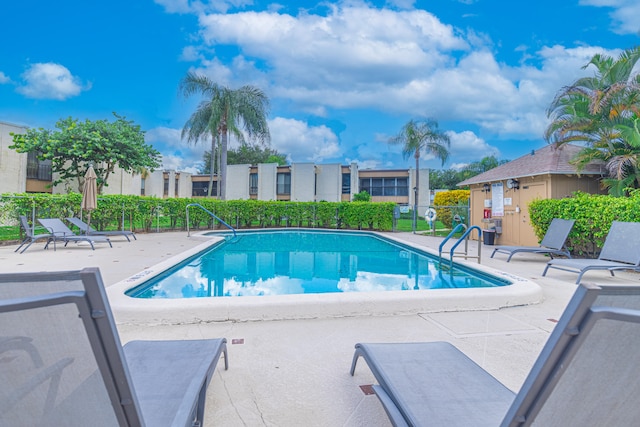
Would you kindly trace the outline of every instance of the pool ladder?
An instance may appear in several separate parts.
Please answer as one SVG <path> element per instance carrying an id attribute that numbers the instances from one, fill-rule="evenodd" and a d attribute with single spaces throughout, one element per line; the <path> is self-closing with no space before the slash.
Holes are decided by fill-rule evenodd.
<path id="1" fill-rule="evenodd" d="M 191 203 L 186 206 L 186 225 L 188 236 L 190 238 L 189 221 L 189 207 L 193 206 L 198 207 L 207 213 L 212 217 L 228 228 L 233 232 L 233 237 L 235 238 L 237 236 L 236 231 L 234 228 L 221 219 L 212 212 L 207 209 L 200 204 L 196 203 Z"/>
<path id="2" fill-rule="evenodd" d="M 470 234 L 475 228 L 478 232 L 479 241 L 482 235 L 481 229 L 477 226 L 473 226 L 469 228 L 464 224 L 458 224 L 439 245 L 439 260 L 442 265 L 442 254 L 444 245 L 453 237 L 453 235 L 461 229 L 465 230 L 461 237 L 453 245 L 450 250 L 449 268 L 452 268 L 453 257 L 457 256 L 467 258 L 476 258 L 479 265 L 481 261 L 481 252 L 482 244 L 478 243 L 478 252 L 477 256 L 468 255 L 468 242 Z M 463 240 L 465 244 L 464 251 L 456 253 L 455 250 Z"/>

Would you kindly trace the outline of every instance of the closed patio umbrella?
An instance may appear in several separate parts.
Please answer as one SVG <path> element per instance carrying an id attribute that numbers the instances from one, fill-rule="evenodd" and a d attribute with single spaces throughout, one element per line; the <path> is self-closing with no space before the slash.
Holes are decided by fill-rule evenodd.
<path id="1" fill-rule="evenodd" d="M 85 175 L 85 180 L 83 188 L 83 195 L 81 205 L 81 209 L 85 210 L 88 213 L 87 218 L 87 223 L 90 227 L 91 216 L 91 212 L 97 207 L 97 177 L 94 170 L 93 166 L 89 166 L 89 167 Z M 86 233 L 89 234 L 89 226 Z"/>

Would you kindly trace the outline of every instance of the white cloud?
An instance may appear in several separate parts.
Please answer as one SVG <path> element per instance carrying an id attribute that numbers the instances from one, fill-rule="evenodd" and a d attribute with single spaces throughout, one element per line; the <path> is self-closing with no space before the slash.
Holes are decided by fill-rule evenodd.
<path id="1" fill-rule="evenodd" d="M 446 64 L 450 59 L 440 51 L 467 49 L 467 43 L 456 35 L 452 27 L 441 23 L 430 13 L 420 10 L 397 12 L 386 9 L 380 10 L 361 5 L 357 6 L 331 6 L 328 16 L 301 13 L 297 16 L 267 12 L 247 12 L 231 14 L 201 15 L 202 35 L 207 44 L 232 44 L 240 46 L 244 56 L 261 59 L 268 64 L 274 87 L 274 95 L 280 95 L 306 102 L 327 103 L 331 105 L 343 96 L 335 98 L 333 91 L 346 95 L 345 105 L 354 103 L 348 92 L 368 91 L 374 86 L 400 83 L 410 75 L 428 72 Z M 324 93 L 328 89 L 334 89 L 329 93 Z"/>
<path id="2" fill-rule="evenodd" d="M 614 9 L 609 14 L 613 21 L 613 28 L 616 33 L 623 34 L 638 34 L 640 31 L 640 24 L 637 17 L 640 16 L 640 3 L 636 0 L 581 0 L 578 4 L 586 6 L 605 7 Z"/>
<path id="3" fill-rule="evenodd" d="M 449 136 L 451 144 L 449 149 L 451 156 L 461 161 L 472 162 L 490 156 L 500 157 L 500 152 L 497 148 L 490 145 L 485 141 L 470 131 L 456 132 L 448 131 L 445 133 Z"/>
<path id="4" fill-rule="evenodd" d="M 11 81 L 10 78 L 1 71 L 0 72 L 0 84 L 5 84 L 10 82 Z"/>
<path id="5" fill-rule="evenodd" d="M 181 138 L 181 129 L 175 129 L 163 127 L 157 127 L 146 132 L 145 137 L 145 141 L 161 152 L 163 156 L 162 163 L 162 168 L 196 173 L 198 166 L 202 161 L 202 157 L 205 151 L 210 149 L 210 139 L 205 139 L 195 144 L 187 142 Z"/>
<path id="6" fill-rule="evenodd" d="M 470 31 L 465 35 L 424 10 L 396 11 L 357 4 L 332 6 L 327 16 L 301 13 L 297 16 L 267 12 L 250 12 L 200 15 L 204 43 L 238 45 L 241 53 L 229 64 L 224 64 L 216 57 L 202 61 L 199 71 L 222 83 L 234 86 L 236 81 L 249 82 L 263 88 L 268 87 L 270 97 L 288 99 L 299 110 L 325 117 L 328 109 L 347 109 L 368 108 L 414 116 L 419 112 L 426 117 L 437 117 L 439 121 L 470 121 L 492 134 L 501 137 L 540 138 L 547 123 L 545 111 L 558 89 L 572 82 L 593 54 L 603 49 L 583 47 L 569 49 L 561 46 L 545 47 L 535 54 L 523 52 L 526 61 L 536 61 L 536 66 L 525 64 L 512 68 L 498 62 L 489 48 L 491 41 Z"/>
<path id="7" fill-rule="evenodd" d="M 321 162 L 325 159 L 336 157 L 340 155 L 340 149 L 337 136 L 327 127 L 323 125 L 319 126 L 310 126 L 305 122 L 293 119 L 278 117 L 269 121 L 269 125 L 271 136 L 271 144 L 272 148 L 285 155 L 293 162 Z"/>
<path id="8" fill-rule="evenodd" d="M 72 75 L 70 71 L 62 65 L 54 63 L 34 63 L 20 76 L 24 79 L 25 84 L 17 88 L 18 92 L 29 98 L 62 100 L 79 95 L 81 91 L 90 89 L 90 85 L 84 87 L 78 77 Z"/>
<path id="9" fill-rule="evenodd" d="M 358 165 L 358 169 L 362 170 L 367 169 L 378 169 L 382 167 L 383 163 L 379 161 L 375 160 L 366 160 L 352 159 L 348 158 L 346 159 L 345 160 L 345 164 L 357 163 Z"/>
<path id="10" fill-rule="evenodd" d="M 284 99 L 293 109 L 326 118 L 335 110 L 371 109 L 396 115 L 432 117 L 441 122 L 470 122 L 483 136 L 500 139 L 541 139 L 548 122 L 544 112 L 559 89 L 580 77 L 592 74 L 592 69 L 580 70 L 596 52 L 616 56 L 619 52 L 584 46 L 569 48 L 562 46 L 546 46 L 532 53 L 521 46 L 515 49 L 521 56 L 520 65 L 510 66 L 498 61 L 493 50 L 495 46 L 487 36 L 471 29 L 462 31 L 444 23 L 427 11 L 379 9 L 359 1 L 326 5 L 326 16 L 305 11 L 295 15 L 277 13 L 278 6 L 264 12 L 212 13 L 201 8 L 198 12 L 204 46 L 186 48 L 182 57 L 201 60 L 193 71 L 202 72 L 219 83 L 231 86 L 250 83 L 265 89 L 272 99 Z M 360 142 L 348 152 L 339 146 L 337 137 L 326 127 L 314 128 L 301 121 L 279 118 L 270 122 L 274 147 L 294 161 L 319 161 L 348 154 L 357 159 L 369 159 L 379 165 L 393 165 L 392 155 L 375 142 Z M 477 160 L 487 155 L 496 154 L 497 150 L 471 132 L 459 132 L 452 141 L 452 155 L 461 162 Z M 237 46 L 239 54 L 232 59 L 215 57 L 217 45 Z M 388 4 L 406 8 L 413 4 L 412 0 L 389 0 Z M 622 11 L 623 0 L 599 0 Z"/>

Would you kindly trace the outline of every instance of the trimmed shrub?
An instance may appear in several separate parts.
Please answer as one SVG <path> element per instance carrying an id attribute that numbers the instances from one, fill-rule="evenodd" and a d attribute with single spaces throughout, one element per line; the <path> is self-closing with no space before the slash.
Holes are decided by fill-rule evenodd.
<path id="1" fill-rule="evenodd" d="M 457 214 L 463 217 L 467 216 L 470 194 L 470 190 L 453 190 L 440 192 L 435 195 L 434 204 L 438 220 L 442 222 L 447 228 L 452 228 L 453 224 L 453 217 Z"/>

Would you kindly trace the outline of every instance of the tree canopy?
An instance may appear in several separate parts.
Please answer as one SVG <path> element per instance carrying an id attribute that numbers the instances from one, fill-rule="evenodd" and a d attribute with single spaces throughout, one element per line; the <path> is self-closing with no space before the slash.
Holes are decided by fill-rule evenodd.
<path id="1" fill-rule="evenodd" d="M 551 121 L 545 133 L 546 141 L 559 145 L 572 142 L 584 143 L 585 147 L 573 161 L 579 171 L 592 161 L 599 160 L 606 164 L 609 176 L 601 181 L 609 190 L 610 194 L 617 195 L 627 194 L 628 189 L 640 188 L 640 77 L 636 65 L 640 59 L 640 47 L 634 47 L 623 52 L 616 58 L 596 53 L 585 67 L 593 66 L 597 70 L 593 76 L 578 79 L 572 84 L 560 90 L 546 112 Z"/>
<path id="2" fill-rule="evenodd" d="M 72 180 L 77 180 L 77 191 L 82 192 L 84 177 L 89 165 L 93 165 L 97 178 L 98 193 L 105 186 L 110 175 L 117 166 L 127 172 L 136 172 L 144 168 L 152 171 L 160 165 L 160 153 L 144 141 L 144 132 L 134 122 L 114 113 L 116 120 L 112 122 L 105 120 L 91 121 L 87 119 L 83 122 L 73 118 L 60 119 L 55 126 L 57 130 L 37 129 L 29 129 L 23 134 L 13 134 L 13 144 L 9 147 L 21 153 L 36 152 L 39 160 L 50 160 L 54 179 L 52 186 Z"/>
<path id="3" fill-rule="evenodd" d="M 205 98 L 186 122 L 182 131 L 182 137 L 194 143 L 205 137 L 211 136 L 210 177 L 209 190 L 212 186 L 216 142 L 220 143 L 220 155 L 218 181 L 219 195 L 221 199 L 225 200 L 226 184 L 226 172 L 229 136 L 233 134 L 240 143 L 245 143 L 245 135 L 251 140 L 266 144 L 271 140 L 266 117 L 269 109 L 269 100 L 263 91 L 251 85 L 246 85 L 234 90 L 216 83 L 207 77 L 196 73 L 188 72 L 181 82 L 180 90 L 186 98 L 194 94 L 200 94 Z"/>
<path id="4" fill-rule="evenodd" d="M 228 149 L 227 164 L 229 165 L 242 164 L 248 164 L 255 165 L 259 163 L 276 163 L 279 165 L 286 165 L 287 163 L 286 156 L 270 148 L 252 144 L 243 144 L 236 149 Z M 211 169 L 211 165 L 210 161 L 211 157 L 211 152 L 207 150 L 203 156 L 203 166 L 200 168 L 199 173 L 204 174 L 210 174 Z"/>
<path id="5" fill-rule="evenodd" d="M 457 184 L 474 176 L 478 175 L 505 163 L 509 162 L 509 160 L 499 160 L 494 155 L 485 157 L 478 161 L 469 164 L 463 168 L 459 169 L 429 170 L 429 183 L 431 189 L 444 189 L 453 190 L 458 189 Z"/>

